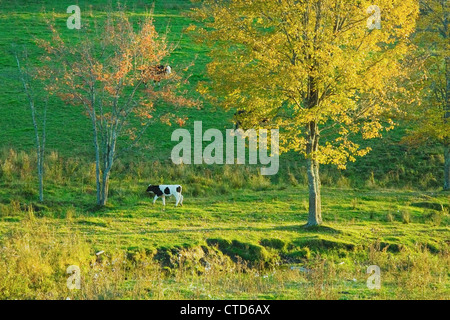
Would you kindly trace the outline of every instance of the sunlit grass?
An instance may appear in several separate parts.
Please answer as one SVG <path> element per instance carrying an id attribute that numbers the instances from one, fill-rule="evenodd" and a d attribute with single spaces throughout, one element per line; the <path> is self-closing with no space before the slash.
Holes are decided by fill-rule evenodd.
<path id="1" fill-rule="evenodd" d="M 305 230 L 307 190 L 305 186 L 283 186 L 282 192 L 273 192 L 281 186 L 273 185 L 271 190 L 255 191 L 249 186 L 239 190 L 228 188 L 224 194 L 216 193 L 212 185 L 203 196 L 186 193 L 184 207 L 173 208 L 174 202 L 169 200 L 165 209 L 159 201 L 154 205 L 140 188 L 145 182 L 124 178 L 120 185 L 113 183 L 111 205 L 99 211 L 92 207 L 92 190 L 81 191 L 79 176 L 75 174 L 68 185 L 62 176 L 60 183 L 47 185 L 48 201 L 43 205 L 27 201 L 15 179 L 5 184 L 11 191 L 18 187 L 16 200 L 6 194 L 1 195 L 0 216 L 1 272 L 11 271 L 1 277 L 0 296 L 4 298 L 63 299 L 68 296 L 74 299 L 329 299 L 446 299 L 449 290 L 448 219 L 448 197 L 443 193 L 385 190 L 355 190 L 324 187 L 323 191 L 324 211 L 324 227 Z M 65 285 L 67 277 L 65 270 L 71 264 L 80 265 L 83 271 L 83 290 L 70 292 Z M 367 290 L 365 269 L 374 263 L 382 268 L 383 286 L 380 291 Z M 445 210 L 439 211 L 423 207 L 423 202 L 430 205 L 440 203 Z M 230 247 L 214 246 L 213 238 L 230 243 Z M 410 222 L 405 224 L 402 212 L 409 212 Z M 292 267 L 298 266 L 315 272 L 302 272 Z M 99 259 L 95 254 L 101 251 L 106 251 Z M 392 220 L 385 219 L 388 214 L 392 214 Z M 191 182 L 197 174 L 191 172 Z M 265 260 L 259 259 L 259 249 Z M 441 217 L 438 224 L 435 216 Z"/>
<path id="2" fill-rule="evenodd" d="M 99 242 L 100 234 L 107 236 L 92 225 L 89 233 L 77 226 L 83 219 L 65 219 L 56 224 L 54 219 L 36 218 L 31 214 L 23 218 L 20 226 L 9 223 L 9 233 L 3 233 L 0 251 L 0 299 L 116 299 L 447 299 L 449 292 L 448 272 L 450 265 L 448 250 L 433 255 L 422 245 L 412 245 L 394 253 L 382 249 L 379 241 L 368 240 L 366 248 L 352 251 L 333 249 L 325 251 L 314 251 L 310 257 L 295 264 L 281 264 L 264 268 L 256 267 L 241 259 L 233 261 L 216 248 L 195 245 L 172 252 L 137 248 L 122 249 L 121 236 L 110 237 L 109 243 Z M 366 268 L 373 263 L 381 267 L 382 290 L 369 290 L 366 285 L 367 277 Z M 81 270 L 81 290 L 69 290 L 66 285 L 68 276 L 65 271 L 69 265 L 78 265 Z M 93 224 L 105 220 L 91 220 Z M 100 249 L 105 252 L 96 256 Z"/>

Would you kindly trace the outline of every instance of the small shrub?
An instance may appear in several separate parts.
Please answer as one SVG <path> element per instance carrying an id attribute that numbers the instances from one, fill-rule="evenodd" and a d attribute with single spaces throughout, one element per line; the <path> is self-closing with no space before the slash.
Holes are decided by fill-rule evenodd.
<path id="1" fill-rule="evenodd" d="M 214 189 L 216 193 L 217 194 L 221 195 L 226 194 L 228 194 L 230 190 L 225 186 L 227 185 L 221 184 L 219 185 Z"/>
<path id="2" fill-rule="evenodd" d="M 409 212 L 407 211 L 402 211 L 401 216 L 402 214 L 402 222 L 405 224 L 409 224 L 411 221 L 411 217 Z"/>
<path id="3" fill-rule="evenodd" d="M 293 186 L 298 186 L 299 182 L 298 181 L 295 177 L 291 172 L 288 172 L 288 179 L 289 183 Z"/>
<path id="4" fill-rule="evenodd" d="M 334 180 L 332 175 L 331 175 L 329 170 L 323 170 L 320 175 L 320 180 L 322 185 L 325 186 L 331 186 L 335 185 Z"/>
<path id="5" fill-rule="evenodd" d="M 394 217 L 390 211 L 386 216 L 386 221 L 390 223 L 394 222 Z"/>
<path id="6" fill-rule="evenodd" d="M 280 239 L 276 239 L 272 238 L 273 239 L 263 239 L 259 242 L 265 247 L 267 247 L 279 250 L 285 250 L 287 245 L 288 244 L 284 241 Z"/>
<path id="7" fill-rule="evenodd" d="M 301 260 L 305 259 L 309 260 L 311 257 L 311 252 L 309 248 L 307 247 L 299 248 L 297 247 L 292 251 L 287 254 L 287 257 L 296 260 Z"/>
<path id="8" fill-rule="evenodd" d="M 261 264 L 271 263 L 275 261 L 276 257 L 272 255 L 262 246 L 249 243 L 245 243 L 237 240 L 233 240 L 231 241 L 223 239 L 207 239 L 207 244 L 210 246 L 217 246 L 219 250 L 226 254 L 235 259 L 240 258 L 244 260 L 252 263 Z"/>
<path id="9" fill-rule="evenodd" d="M 17 167 L 20 172 L 20 176 L 22 181 L 26 180 L 30 180 L 33 176 L 31 163 L 28 154 L 22 151 L 18 154 L 17 159 Z"/>
<path id="10" fill-rule="evenodd" d="M 269 189 L 271 186 L 271 182 L 269 179 L 262 175 L 258 174 L 259 175 L 255 175 L 250 178 L 249 184 L 251 188 L 252 189 L 256 191 L 260 191 Z"/>
<path id="11" fill-rule="evenodd" d="M 5 160 L 1 165 L 1 173 L 2 178 L 8 181 L 11 181 L 13 177 L 13 174 L 15 169 L 13 164 L 9 159 L 5 159 Z"/>
<path id="12" fill-rule="evenodd" d="M 10 211 L 8 206 L 4 204 L 0 203 L 0 217 L 7 216 L 9 215 L 9 211 Z"/>
<path id="13" fill-rule="evenodd" d="M 244 176 L 243 175 L 240 171 L 235 169 L 234 170 L 232 166 L 224 166 L 223 175 L 224 182 L 225 181 L 227 181 L 231 188 L 236 189 L 240 189 L 244 186 L 245 180 Z"/>
<path id="14" fill-rule="evenodd" d="M 372 171 L 371 174 L 369 178 L 366 182 L 366 187 L 371 188 L 373 188 L 377 186 L 376 180 L 375 179 L 374 174 Z"/>
<path id="15" fill-rule="evenodd" d="M 349 179 L 346 177 L 341 175 L 338 179 L 336 183 L 336 186 L 340 188 L 349 188 L 351 187 L 351 183 Z"/>
<path id="16" fill-rule="evenodd" d="M 358 206 L 358 198 L 353 198 L 351 201 L 352 210 L 356 210 Z"/>
<path id="17" fill-rule="evenodd" d="M 439 180 L 434 177 L 433 173 L 429 172 L 427 172 L 427 173 L 423 175 L 419 181 L 419 185 L 421 186 L 421 189 L 426 190 L 430 188 L 431 187 L 435 187 L 439 185 Z"/>
<path id="18" fill-rule="evenodd" d="M 430 209 L 438 211 L 442 211 L 446 208 L 440 203 L 434 202 L 428 202 L 424 201 L 426 202 L 417 202 L 411 203 L 411 206 L 414 206 L 419 208 L 423 208 Z"/>
<path id="19" fill-rule="evenodd" d="M 193 197 L 197 197 L 201 196 L 205 194 L 205 192 L 201 185 L 196 183 L 196 184 L 191 185 L 189 189 L 186 193 L 190 193 Z"/>
<path id="20" fill-rule="evenodd" d="M 33 207 L 34 206 L 30 205 L 28 206 L 27 207 L 27 218 L 32 221 L 35 219 L 35 215 L 34 212 Z"/>
<path id="21" fill-rule="evenodd" d="M 73 221 L 71 220 L 77 216 L 76 211 L 74 207 L 71 207 L 67 209 L 66 212 L 65 218 L 69 221 Z"/>
<path id="22" fill-rule="evenodd" d="M 309 204 L 307 200 L 303 200 L 302 202 L 303 210 L 307 212 L 308 212 L 309 208 Z"/>
<path id="23" fill-rule="evenodd" d="M 72 178 L 72 179 L 76 177 L 79 170 L 80 164 L 78 160 L 73 158 L 68 158 L 68 159 L 64 161 L 64 168 L 65 176 L 68 181 Z"/>
<path id="24" fill-rule="evenodd" d="M 29 183 L 25 183 L 21 188 L 19 194 L 25 198 L 30 198 L 37 197 L 38 195 L 38 193 L 37 188 L 36 188 Z"/>
<path id="25" fill-rule="evenodd" d="M 12 215 L 18 215 L 22 213 L 20 202 L 16 200 L 11 200 L 10 203 L 10 209 L 9 214 Z"/>
<path id="26" fill-rule="evenodd" d="M 347 250 L 343 249 L 339 249 L 338 252 L 338 257 L 341 258 L 346 258 L 348 256 L 349 252 Z"/>
<path id="27" fill-rule="evenodd" d="M 432 222 L 430 223 L 434 226 L 440 226 L 442 219 L 444 215 L 442 212 L 438 212 L 433 210 L 430 210 L 427 216 L 427 219 Z"/>

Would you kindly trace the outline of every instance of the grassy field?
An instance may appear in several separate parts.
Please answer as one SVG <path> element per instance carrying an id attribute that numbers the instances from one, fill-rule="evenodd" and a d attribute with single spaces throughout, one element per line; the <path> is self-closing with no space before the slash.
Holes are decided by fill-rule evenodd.
<path id="1" fill-rule="evenodd" d="M 0 232 L 3 236 L 1 253 L 4 272 L 11 269 L 17 271 L 2 275 L 0 288 L 9 288 L 0 290 L 2 298 L 62 298 L 66 295 L 75 298 L 173 298 L 177 299 L 206 298 L 266 298 L 289 299 L 320 298 L 354 299 L 369 298 L 398 298 L 441 299 L 449 296 L 448 205 L 443 213 L 429 208 L 431 203 L 445 203 L 446 198 L 432 193 L 404 192 L 385 190 L 361 191 L 325 188 L 324 193 L 325 226 L 314 229 L 305 229 L 302 225 L 306 218 L 306 187 L 288 187 L 278 194 L 270 190 L 235 192 L 209 197 L 188 197 L 183 208 L 163 207 L 158 203 L 152 207 L 150 200 L 138 199 L 97 212 L 87 212 L 75 207 L 63 209 L 51 216 L 30 207 L 25 208 L 13 203 L 0 221 Z M 65 268 L 70 264 L 80 265 L 84 274 L 83 291 L 69 293 L 64 286 Z M 375 292 L 366 288 L 365 268 L 374 263 L 382 268 L 383 289 Z M 101 283 L 90 283 L 98 267 L 105 273 Z M 112 264 L 115 259 L 125 264 L 120 274 L 116 275 Z M 19 275 L 31 283 L 12 281 Z M 99 260 L 95 252 L 106 251 Z M 139 286 L 144 286 L 148 290 L 141 291 Z M 314 270 L 311 274 L 303 270 Z"/>
<path id="2" fill-rule="evenodd" d="M 441 299 L 449 297 L 449 196 L 443 192 L 384 189 L 377 187 L 354 188 L 325 186 L 323 192 L 324 227 L 304 229 L 307 213 L 307 189 L 305 183 L 291 180 L 273 182 L 246 168 L 196 168 L 158 165 L 124 168 L 113 182 L 111 201 L 106 208 L 98 209 L 93 204 L 94 189 L 93 182 L 94 176 L 73 160 L 63 161 L 54 155 L 49 159 L 47 191 L 47 200 L 42 204 L 29 200 L 37 197 L 31 165 L 26 164 L 26 153 L 4 156 L 12 165 L 14 174 L 3 181 L 0 196 L 0 298 L 53 299 L 202 299 L 248 298 L 257 299 Z M 145 192 L 146 176 L 152 181 L 162 177 L 172 182 L 180 176 L 184 182 L 185 205 L 175 209 L 171 200 L 165 209 L 159 200 L 154 206 Z M 69 291 L 65 286 L 65 268 L 70 265 L 79 265 L 83 274 L 82 291 Z M 369 290 L 366 285 L 366 267 L 376 264 L 382 269 L 382 290 Z M 67 169 L 79 166 L 67 176 Z"/>
<path id="3" fill-rule="evenodd" d="M 305 229 L 308 206 L 307 182 L 303 162 L 296 154 L 282 156 L 280 174 L 270 179 L 259 175 L 254 167 L 203 166 L 181 167 L 167 163 L 173 143 L 169 140 L 173 128 L 159 123 L 142 140 L 147 147 L 117 162 L 112 175 L 110 201 L 106 208 L 95 208 L 95 184 L 90 136 L 84 133 L 90 125 L 79 109 L 55 100 L 50 103 L 46 166 L 45 203 L 38 203 L 32 128 L 30 114 L 18 78 L 11 45 L 26 45 L 32 55 L 38 54 L 32 37 L 48 38 L 45 18 L 56 12 L 58 25 L 65 34 L 66 8 L 73 3 L 69 1 L 0 1 L 0 195 L 0 299 L 182 299 L 448 299 L 450 295 L 449 215 L 450 201 L 448 193 L 440 191 L 443 159 L 442 152 L 435 144 L 412 150 L 399 142 L 407 129 L 404 124 L 381 139 L 369 142 L 374 151 L 342 172 L 325 165 L 322 172 L 324 227 Z M 190 94 L 194 97 L 196 83 L 206 79 L 207 48 L 193 41 L 183 30 L 192 22 L 185 14 L 192 5 L 188 0 L 155 2 L 155 23 L 161 32 L 170 24 L 170 41 L 180 44 L 167 62 L 176 68 L 195 60 L 195 66 L 192 70 Z M 184 207 L 174 208 L 171 200 L 164 210 L 159 199 L 154 207 L 144 191 L 148 183 L 183 183 L 185 198 Z M 187 129 L 192 129 L 193 121 L 202 120 L 205 128 L 232 128 L 231 114 L 205 103 L 202 109 L 187 110 Z M 68 265 L 80 265 L 82 276 L 82 289 L 70 291 L 66 286 Z M 371 265 L 381 266 L 382 290 L 368 290 L 366 268 Z M 105 1 L 77 1 L 82 9 L 93 13 L 86 19 L 101 19 Z M 128 8 L 136 22 L 151 6 L 147 1 L 131 1 Z"/>

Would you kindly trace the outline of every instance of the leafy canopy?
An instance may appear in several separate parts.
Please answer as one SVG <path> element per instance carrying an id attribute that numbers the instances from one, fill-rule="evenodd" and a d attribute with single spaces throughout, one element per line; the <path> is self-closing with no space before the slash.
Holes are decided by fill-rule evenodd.
<path id="1" fill-rule="evenodd" d="M 450 68 L 450 34 L 449 25 L 450 19 L 449 15 L 450 11 L 450 6 L 448 1 L 444 0 L 430 0 L 424 1 L 420 1 L 421 12 L 417 27 L 417 31 L 414 37 L 414 41 L 417 46 L 417 50 L 414 53 L 419 67 L 415 68 L 414 77 L 416 85 L 416 89 L 420 94 L 422 103 L 408 105 L 405 109 L 407 113 L 407 118 L 411 120 L 414 125 L 408 136 L 405 140 L 413 143 L 431 140 L 449 144 L 450 135 L 450 107 L 448 99 Z"/>
<path id="2" fill-rule="evenodd" d="M 396 110 L 401 102 L 398 95 L 403 89 L 397 84 L 408 75 L 402 65 L 402 57 L 410 50 L 409 37 L 414 30 L 418 9 L 417 0 L 380 0 L 374 1 L 334 0 L 303 1 L 281 0 L 234 0 L 224 1 L 206 0 L 201 8 L 194 10 L 194 15 L 206 24 L 200 35 L 212 46 L 212 60 L 207 69 L 214 85 L 204 84 L 200 91 L 225 107 L 245 110 L 247 127 L 258 127 L 263 123 L 262 119 L 270 119 L 270 125 L 281 129 L 282 151 L 295 150 L 322 163 L 332 163 L 344 169 L 347 161 L 355 161 L 355 156 L 364 156 L 370 149 L 363 149 L 350 138 L 358 134 L 365 139 L 379 137 L 384 129 L 392 129 L 393 121 L 386 117 Z M 306 146 L 309 138 L 308 126 L 312 123 L 317 126 L 322 142 L 317 151 L 308 154 Z M 367 12 L 367 8 L 375 4 L 381 9 L 381 29 L 368 30 L 367 21 L 372 14 Z"/>
<path id="3" fill-rule="evenodd" d="M 38 40 L 38 44 L 47 51 L 43 56 L 44 64 L 40 71 L 42 78 L 50 78 L 54 81 L 47 87 L 48 91 L 57 95 L 67 103 L 78 106 L 83 106 L 86 114 L 93 121 L 94 129 L 98 131 L 103 145 L 115 147 L 117 137 L 129 138 L 127 144 L 139 138 L 147 127 L 153 123 L 153 119 L 155 112 L 161 121 L 168 123 L 177 116 L 170 112 L 156 112 L 167 103 L 176 108 L 180 106 L 192 106 L 196 103 L 185 98 L 179 93 L 183 79 L 175 71 L 166 76 L 158 76 L 164 78 L 162 86 L 155 84 L 155 66 L 161 65 L 169 56 L 172 50 L 167 43 L 166 34 L 157 34 L 151 14 L 147 15 L 136 30 L 124 10 L 108 12 L 104 21 L 95 22 L 93 26 L 85 24 L 79 32 L 70 34 L 77 39 L 66 39 L 58 29 L 49 21 L 52 37 L 50 41 Z"/>

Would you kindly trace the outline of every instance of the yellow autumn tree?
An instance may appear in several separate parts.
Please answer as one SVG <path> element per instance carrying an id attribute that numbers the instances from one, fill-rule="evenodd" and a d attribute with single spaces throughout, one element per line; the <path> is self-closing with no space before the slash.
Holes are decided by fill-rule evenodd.
<path id="1" fill-rule="evenodd" d="M 420 0 L 420 15 L 417 25 L 417 29 L 414 39 L 418 49 L 414 51 L 412 60 L 416 61 L 414 78 L 421 95 L 421 103 L 406 105 L 405 109 L 407 118 L 413 125 L 405 141 L 415 144 L 419 144 L 428 141 L 437 141 L 444 147 L 444 190 L 450 190 L 450 100 L 449 95 L 450 87 L 450 5 L 448 0 Z"/>
<path id="2" fill-rule="evenodd" d="M 380 137 L 383 131 L 392 128 L 393 124 L 389 117 L 402 101 L 397 94 L 403 89 L 398 85 L 407 75 L 402 65 L 402 59 L 409 49 L 409 38 L 415 29 L 415 21 L 418 14 L 417 0 L 378 0 L 374 1 L 332 0 L 222 0 L 206 0 L 200 8 L 194 10 L 194 15 L 206 25 L 199 33 L 210 44 L 212 61 L 207 67 L 212 83 L 202 88 L 203 92 L 225 108 L 243 110 L 241 120 L 247 128 L 265 126 L 280 128 L 281 151 L 293 150 L 306 156 L 309 188 L 309 209 L 308 226 L 322 224 L 319 168 L 320 164 L 333 164 L 344 170 L 348 161 L 355 161 L 356 157 L 366 155 L 370 150 L 359 145 L 354 138 L 358 135 L 365 139 Z"/>

